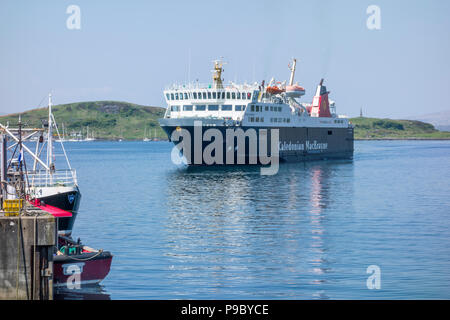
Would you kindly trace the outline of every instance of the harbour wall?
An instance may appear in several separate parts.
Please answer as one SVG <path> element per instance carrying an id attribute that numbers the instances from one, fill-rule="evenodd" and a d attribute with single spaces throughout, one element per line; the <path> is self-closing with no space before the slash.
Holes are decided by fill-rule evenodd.
<path id="1" fill-rule="evenodd" d="M 0 299 L 5 300 L 53 300 L 53 251 L 56 244 L 57 231 L 56 220 L 53 216 L 45 214 L 29 216 L 1 216 L 0 212 Z"/>

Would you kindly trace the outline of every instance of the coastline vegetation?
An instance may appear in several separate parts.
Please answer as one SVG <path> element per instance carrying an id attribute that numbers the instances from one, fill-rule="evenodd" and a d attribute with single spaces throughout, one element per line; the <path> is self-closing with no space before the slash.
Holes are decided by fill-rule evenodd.
<path id="1" fill-rule="evenodd" d="M 398 120 L 374 118 L 357 117 L 349 119 L 355 127 L 355 140 L 370 140 L 383 139 L 387 140 L 392 139 L 450 139 L 450 132 L 438 131 L 432 124 L 414 120 Z"/>
<path id="2" fill-rule="evenodd" d="M 158 119 L 164 116 L 165 109 L 160 107 L 144 106 L 126 102 L 110 101 L 95 101 L 91 102 L 82 102 L 58 105 L 51 107 L 61 134 L 64 126 L 65 138 L 69 139 L 76 136 L 85 138 L 88 130 L 89 136 L 99 140 L 140 140 L 144 138 L 156 138 L 160 140 L 167 140 L 167 136 L 159 126 Z M 450 139 L 450 132 L 437 131 L 432 124 L 413 120 L 398 120 L 362 117 L 356 117 L 349 120 L 355 125 L 355 140 L 396 139 Z M 0 123 L 16 126 L 20 114 L 23 123 L 28 127 L 42 128 L 42 121 L 47 119 L 49 109 L 45 107 L 31 110 L 25 112 L 0 116 Z"/>

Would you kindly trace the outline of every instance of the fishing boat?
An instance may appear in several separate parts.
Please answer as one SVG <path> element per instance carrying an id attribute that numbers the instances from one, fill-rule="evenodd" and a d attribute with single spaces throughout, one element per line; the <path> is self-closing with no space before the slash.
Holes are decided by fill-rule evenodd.
<path id="1" fill-rule="evenodd" d="M 42 202 L 72 213 L 70 217 L 62 217 L 59 222 L 58 229 L 59 234 L 64 235 L 70 235 L 77 215 L 81 198 L 81 194 L 78 186 L 76 170 L 72 168 L 62 141 L 52 110 L 52 106 L 51 95 L 49 95 L 48 112 L 48 121 L 44 124 L 43 128 L 21 128 L 20 133 L 21 136 L 19 140 L 19 130 L 0 124 L 0 127 L 6 132 L 8 136 L 13 142 L 8 148 L 11 154 L 7 169 L 8 178 L 12 180 L 17 180 L 18 170 L 18 164 L 26 155 L 31 157 L 33 165 L 25 168 L 27 177 L 26 182 L 29 195 L 33 198 L 38 199 Z M 55 135 L 60 144 L 61 150 L 65 158 L 67 167 L 62 169 L 56 169 L 56 157 L 54 150 Z M 31 138 L 38 137 L 34 143 L 35 147 L 33 152 L 27 145 Z M 17 153 L 19 141 L 23 141 L 23 154 Z"/>
<path id="2" fill-rule="evenodd" d="M 292 63 L 288 65 L 291 72 L 289 81 L 276 81 L 272 78 L 267 86 L 265 82 L 249 84 L 225 83 L 222 78 L 223 64 L 221 60 L 214 60 L 213 80 L 212 84 L 204 84 L 192 83 L 171 85 L 164 90 L 164 95 L 167 105 L 165 116 L 158 121 L 168 137 L 178 148 L 187 165 L 265 164 L 264 156 L 257 158 L 255 154 L 261 155 L 262 150 L 267 150 L 267 156 L 278 157 L 280 162 L 293 162 L 311 160 L 336 159 L 352 159 L 354 149 L 354 127 L 347 116 L 337 114 L 335 102 L 329 99 L 329 93 L 322 79 L 317 87 L 311 104 L 299 100 L 305 93 L 304 87 L 294 82 L 296 67 L 296 58 Z"/>
<path id="3" fill-rule="evenodd" d="M 26 160 L 24 156 L 24 151 L 28 149 L 24 142 L 27 139 L 22 139 L 23 133 L 27 134 L 31 131 L 25 129 L 22 133 L 22 124 L 19 117 L 17 133 L 14 137 L 18 139 L 15 145 L 15 149 L 19 155 L 17 159 L 17 169 L 13 172 L 8 168 L 7 157 L 8 143 L 5 133 L 10 134 L 12 130 L 2 127 L 0 128 L 0 132 L 2 133 L 0 146 L 1 150 L 0 172 L 1 182 L 0 198 L 3 210 L 5 205 L 10 203 L 15 205 L 16 209 L 14 213 L 9 211 L 9 215 L 34 215 L 51 214 L 56 220 L 56 225 L 65 224 L 64 220 L 72 217 L 73 213 L 48 204 L 49 201 L 43 201 L 39 198 L 34 197 L 31 191 L 29 172 L 27 169 Z M 98 283 L 104 279 L 109 273 L 113 256 L 109 251 L 99 250 L 83 245 L 80 239 L 74 241 L 70 236 L 66 236 L 59 234 L 55 234 L 58 239 L 56 246 L 53 247 L 53 255 L 51 249 L 47 258 L 52 264 L 53 268 L 50 273 L 53 278 L 53 283 L 54 287 L 66 287 L 69 289 L 77 289 L 84 285 Z M 36 132 L 43 132 L 39 130 Z"/>

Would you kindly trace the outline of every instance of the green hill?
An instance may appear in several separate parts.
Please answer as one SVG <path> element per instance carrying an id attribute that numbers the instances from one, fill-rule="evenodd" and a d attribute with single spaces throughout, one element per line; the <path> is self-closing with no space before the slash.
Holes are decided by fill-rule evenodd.
<path id="1" fill-rule="evenodd" d="M 165 108 L 145 106 L 125 102 L 109 101 L 96 101 L 94 102 L 83 102 L 59 105 L 53 106 L 53 112 L 61 133 L 63 122 L 67 136 L 81 132 L 85 138 L 88 126 L 90 134 L 94 133 L 96 139 L 116 140 L 121 138 L 128 140 L 141 140 L 144 136 L 144 130 L 149 138 L 155 136 L 160 139 L 167 139 L 166 135 L 159 125 L 157 119 L 163 117 Z M 355 126 L 355 139 L 450 139 L 450 132 L 442 132 L 435 129 L 433 125 L 424 122 L 411 120 L 396 120 L 373 118 L 358 117 L 350 119 Z M 20 113 L 23 122 L 29 127 L 42 127 L 42 121 L 47 119 L 48 108 L 35 109 Z M 17 125 L 19 113 L 0 116 L 0 123 L 6 124 L 8 120 L 11 126 Z"/>
<path id="2" fill-rule="evenodd" d="M 52 110 L 61 134 L 62 132 L 62 124 L 64 124 L 66 136 L 82 132 L 84 137 L 89 126 L 89 136 L 93 133 L 96 139 L 108 139 L 113 140 L 121 138 L 129 140 L 143 139 L 145 130 L 147 133 L 147 137 L 156 137 L 160 139 L 167 139 L 166 135 L 159 125 L 157 119 L 163 117 L 165 108 L 145 106 L 125 102 L 109 101 L 98 101 L 94 102 L 83 102 L 59 105 L 52 106 Z M 20 113 L 23 122 L 29 127 L 42 127 L 42 120 L 48 119 L 48 108 L 46 107 Z M 0 123 L 4 124 L 9 121 L 11 125 L 17 125 L 19 113 L 4 116 L 0 116 Z"/>
<path id="3" fill-rule="evenodd" d="M 424 122 L 412 120 L 397 120 L 373 118 L 358 117 L 356 118 L 350 118 L 351 122 L 355 125 L 355 139 L 450 139 L 450 132 L 442 132 L 435 129 L 433 125 Z"/>

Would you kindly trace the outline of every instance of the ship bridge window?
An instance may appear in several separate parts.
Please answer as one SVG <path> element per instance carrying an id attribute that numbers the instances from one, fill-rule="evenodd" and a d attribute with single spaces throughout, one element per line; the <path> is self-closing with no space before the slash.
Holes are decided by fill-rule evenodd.
<path id="1" fill-rule="evenodd" d="M 207 95 L 208 95 L 208 99 L 211 99 L 211 92 L 208 92 Z"/>
<path id="2" fill-rule="evenodd" d="M 213 99 L 216 99 L 217 97 L 217 92 L 213 92 L 212 95 L 213 95 Z"/>
<path id="3" fill-rule="evenodd" d="M 222 105 L 221 110 L 224 111 L 232 111 L 232 105 Z"/>
<path id="4" fill-rule="evenodd" d="M 247 99 L 250 100 L 251 98 L 251 93 L 249 92 L 247 92 Z"/>
<path id="5" fill-rule="evenodd" d="M 220 98 L 225 99 L 225 92 L 222 92 L 222 97 Z"/>
<path id="6" fill-rule="evenodd" d="M 196 111 L 205 111 L 206 109 L 206 105 L 196 105 L 195 108 Z"/>
<path id="7" fill-rule="evenodd" d="M 254 105 L 251 105 L 251 112 L 254 112 L 255 108 L 254 109 Z"/>
<path id="8" fill-rule="evenodd" d="M 234 92 L 232 92 L 232 99 L 236 99 L 236 93 Z"/>
<path id="9" fill-rule="evenodd" d="M 209 105 L 208 107 L 208 111 L 218 111 L 219 109 L 219 105 Z"/>
<path id="10" fill-rule="evenodd" d="M 226 92 L 226 99 L 230 99 L 230 92 Z"/>
<path id="11" fill-rule="evenodd" d="M 197 99 L 197 93 L 195 92 L 193 92 L 193 95 L 194 99 Z"/>
<path id="12" fill-rule="evenodd" d="M 171 106 L 171 111 L 178 112 L 179 110 L 179 106 Z"/>
<path id="13" fill-rule="evenodd" d="M 183 111 L 192 111 L 193 110 L 193 106 L 191 105 L 184 105 L 183 107 Z"/>
<path id="14" fill-rule="evenodd" d="M 170 96 L 167 92 L 166 96 L 167 100 L 170 100 Z"/>
<path id="15" fill-rule="evenodd" d="M 206 92 L 204 92 L 202 93 L 203 99 L 206 99 Z"/>
<path id="16" fill-rule="evenodd" d="M 243 105 L 235 105 L 235 111 L 242 111 L 244 107 Z"/>
<path id="17" fill-rule="evenodd" d="M 265 111 L 268 111 L 269 109 L 269 107 L 267 106 L 265 106 Z"/>
<path id="18" fill-rule="evenodd" d="M 188 98 L 188 94 L 186 93 L 184 93 L 184 99 L 187 100 Z"/>
<path id="19" fill-rule="evenodd" d="M 241 99 L 241 93 L 239 92 L 237 92 L 237 99 Z"/>
<path id="20" fill-rule="evenodd" d="M 180 100 L 183 100 L 183 93 L 181 93 L 179 94 Z"/>
<path id="21" fill-rule="evenodd" d="M 174 100 L 174 95 L 175 94 L 171 93 L 171 99 L 169 100 Z"/>

